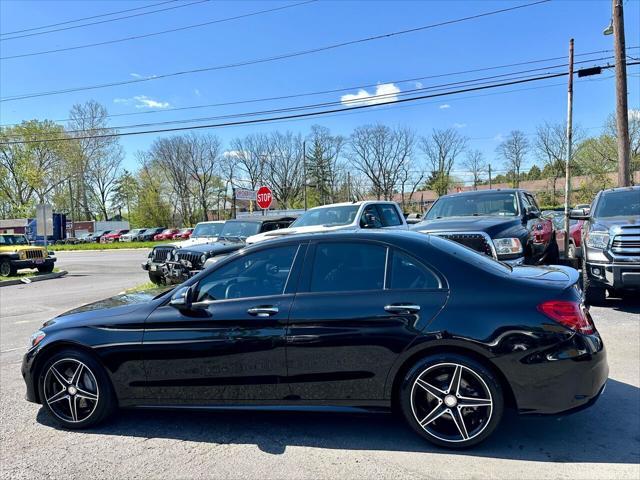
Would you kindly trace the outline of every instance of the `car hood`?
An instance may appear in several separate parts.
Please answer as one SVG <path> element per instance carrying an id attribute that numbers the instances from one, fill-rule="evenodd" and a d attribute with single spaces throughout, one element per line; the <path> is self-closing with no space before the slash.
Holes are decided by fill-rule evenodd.
<path id="1" fill-rule="evenodd" d="M 615 231 L 616 227 L 629 225 L 630 226 L 640 226 L 640 217 L 636 216 L 615 216 L 617 217 L 599 218 L 594 218 L 591 220 L 592 226 L 592 230 L 596 226 L 600 227 L 599 230 L 610 229 Z"/>
<path id="2" fill-rule="evenodd" d="M 163 288 L 150 290 L 145 292 L 127 293 L 83 305 L 68 311 L 46 322 L 43 327 L 67 327 L 79 325 L 101 323 L 103 320 L 108 318 L 110 323 L 125 323 L 131 320 L 132 316 L 137 313 L 141 315 L 148 315 L 153 307 L 152 300 L 160 293 L 167 290 L 166 286 Z"/>
<path id="3" fill-rule="evenodd" d="M 16 252 L 24 250 L 38 250 L 42 251 L 45 250 L 44 247 L 37 246 L 31 245 L 9 245 L 5 246 L 1 246 L 0 248 L 0 252 Z"/>
<path id="4" fill-rule="evenodd" d="M 232 251 L 237 250 L 245 246 L 245 243 L 241 241 L 237 242 L 223 241 L 216 241 L 218 242 L 207 244 L 195 245 L 187 249 L 183 247 L 181 251 L 186 251 L 196 253 L 214 254 L 215 255 Z"/>
<path id="5" fill-rule="evenodd" d="M 429 220 L 425 220 L 410 227 L 411 230 L 426 233 L 453 232 L 486 232 L 490 237 L 494 238 L 506 230 L 513 228 L 523 226 L 519 217 L 483 216 L 465 216 L 463 217 L 452 217 Z"/>
<path id="6" fill-rule="evenodd" d="M 299 227 L 292 227 L 280 229 L 255 235 L 248 237 L 246 243 L 251 244 L 270 239 L 277 238 L 284 236 L 308 233 L 328 232 L 342 230 L 355 229 L 355 225 L 349 224 L 351 225 L 328 226 L 318 225 Z"/>

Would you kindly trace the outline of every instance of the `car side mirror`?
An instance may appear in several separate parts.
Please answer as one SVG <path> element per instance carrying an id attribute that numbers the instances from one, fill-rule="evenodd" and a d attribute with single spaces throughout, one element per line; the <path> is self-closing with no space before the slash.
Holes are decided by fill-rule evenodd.
<path id="1" fill-rule="evenodd" d="M 194 285 L 188 286 L 179 287 L 174 294 L 173 294 L 169 303 L 170 306 L 180 309 L 189 310 L 192 308 L 194 291 Z"/>
<path id="2" fill-rule="evenodd" d="M 578 220 L 587 220 L 589 219 L 589 215 L 586 211 L 586 209 L 572 209 L 570 212 L 569 218 L 571 219 Z"/>

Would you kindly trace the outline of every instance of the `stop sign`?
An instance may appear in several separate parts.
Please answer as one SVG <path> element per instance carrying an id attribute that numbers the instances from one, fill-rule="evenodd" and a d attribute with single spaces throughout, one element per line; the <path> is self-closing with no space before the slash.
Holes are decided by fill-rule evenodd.
<path id="1" fill-rule="evenodd" d="M 256 199 L 258 206 L 262 209 L 268 209 L 272 202 L 272 193 L 269 188 L 265 186 L 261 186 L 257 192 Z"/>

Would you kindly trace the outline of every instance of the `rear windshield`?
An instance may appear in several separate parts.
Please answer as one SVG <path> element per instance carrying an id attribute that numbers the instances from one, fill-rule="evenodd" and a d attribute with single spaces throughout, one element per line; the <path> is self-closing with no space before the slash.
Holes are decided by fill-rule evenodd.
<path id="1" fill-rule="evenodd" d="M 236 237 L 245 238 L 256 234 L 260 232 L 261 223 L 257 222 L 250 222 L 234 221 L 232 222 L 226 222 L 220 234 L 221 237 Z"/>
<path id="2" fill-rule="evenodd" d="M 350 224 L 354 222 L 360 205 L 346 205 L 344 206 L 334 206 L 319 208 L 315 208 L 306 212 L 293 223 L 290 227 L 325 226 L 340 226 Z"/>
<path id="3" fill-rule="evenodd" d="M 223 229 L 224 223 L 205 223 L 197 224 L 192 233 L 192 238 L 205 237 L 218 237 Z"/>
<path id="4" fill-rule="evenodd" d="M 603 193 L 598 201 L 593 217 L 597 218 L 604 218 L 620 216 L 640 216 L 640 190 L 634 189 L 630 190 L 615 191 Z"/>
<path id="5" fill-rule="evenodd" d="M 436 202 L 425 216 L 428 220 L 457 216 L 518 216 L 518 205 L 515 193 L 501 192 L 492 193 L 443 197 Z"/>

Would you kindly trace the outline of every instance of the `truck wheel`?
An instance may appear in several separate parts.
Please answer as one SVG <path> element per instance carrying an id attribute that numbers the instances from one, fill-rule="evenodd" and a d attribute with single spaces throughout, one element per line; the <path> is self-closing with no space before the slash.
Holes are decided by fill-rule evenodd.
<path id="1" fill-rule="evenodd" d="M 50 273 L 53 271 L 54 267 L 53 265 L 43 265 L 45 266 L 41 266 L 37 267 L 38 271 L 41 273 Z"/>
<path id="2" fill-rule="evenodd" d="M 16 275 L 17 271 L 13 265 L 12 267 L 10 260 L 6 259 L 0 261 L 0 276 L 5 277 Z"/>
<path id="3" fill-rule="evenodd" d="M 149 272 L 149 278 L 151 282 L 157 285 L 163 285 L 164 283 L 164 278 L 162 275 L 155 273 Z"/>
<path id="4" fill-rule="evenodd" d="M 596 285 L 592 285 L 592 283 L 588 275 L 586 261 L 583 260 L 582 265 L 582 273 L 583 287 L 585 303 L 588 305 L 600 305 L 606 302 L 606 292 L 605 288 Z"/>
<path id="5" fill-rule="evenodd" d="M 545 264 L 550 265 L 555 265 L 559 264 L 559 250 L 558 245 L 554 238 L 551 242 L 547 250 L 547 256 L 546 254 Z"/>

